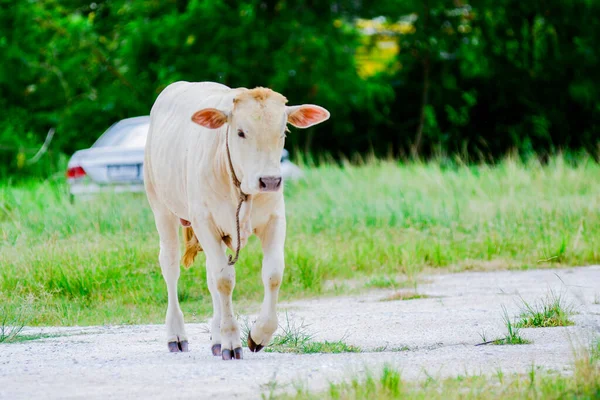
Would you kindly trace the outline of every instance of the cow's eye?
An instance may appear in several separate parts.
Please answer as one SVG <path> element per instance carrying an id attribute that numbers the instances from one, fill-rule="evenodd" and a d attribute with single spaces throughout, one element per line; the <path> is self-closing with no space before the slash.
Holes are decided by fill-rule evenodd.
<path id="1" fill-rule="evenodd" d="M 246 137 L 244 131 L 240 129 L 238 131 L 238 135 L 240 138 L 244 138 Z"/>

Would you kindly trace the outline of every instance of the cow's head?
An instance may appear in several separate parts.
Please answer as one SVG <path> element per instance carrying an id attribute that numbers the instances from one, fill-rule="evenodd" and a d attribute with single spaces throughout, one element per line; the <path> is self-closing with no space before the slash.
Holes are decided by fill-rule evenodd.
<path id="1" fill-rule="evenodd" d="M 232 162 L 237 176 L 241 183 L 242 191 L 248 194 L 253 194 L 280 190 L 282 184 L 280 160 L 284 145 L 287 128 L 287 122 L 298 128 L 307 128 L 329 119 L 330 113 L 325 109 L 315 105 L 286 106 L 287 100 L 284 96 L 269 89 L 260 88 L 245 91 L 235 97 L 232 112 L 227 112 L 211 108 L 197 111 L 192 117 L 192 121 L 204 127 L 212 129 L 221 128 L 224 124 L 229 123 L 229 144 Z"/>

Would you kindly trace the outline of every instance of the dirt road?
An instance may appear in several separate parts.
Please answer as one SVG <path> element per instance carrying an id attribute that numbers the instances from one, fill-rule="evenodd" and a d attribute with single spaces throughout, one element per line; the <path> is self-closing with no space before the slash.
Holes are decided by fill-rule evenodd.
<path id="1" fill-rule="evenodd" d="M 360 347 L 365 352 L 340 354 L 304 354 L 250 353 L 246 348 L 243 361 L 223 361 L 210 355 L 210 342 L 206 324 L 189 324 L 190 353 L 169 354 L 163 340 L 164 327 L 160 325 L 71 328 L 29 328 L 26 333 L 48 333 L 60 336 L 21 343 L 0 344 L 0 399 L 103 399 L 258 398 L 274 387 L 278 390 L 293 390 L 295 384 L 315 390 L 326 388 L 329 382 L 361 375 L 367 370 L 379 372 L 385 362 L 400 368 L 405 379 L 420 379 L 427 376 L 440 377 L 462 374 L 525 372 L 533 366 L 567 373 L 570 369 L 575 349 L 589 344 L 592 336 L 600 333 L 600 266 L 559 270 L 542 270 L 434 275 L 426 278 L 429 283 L 420 285 L 417 290 L 430 298 L 395 301 L 380 301 L 392 292 L 388 290 L 373 291 L 364 295 L 304 300 L 281 305 L 280 321 L 285 310 L 296 325 L 303 321 L 316 340 L 340 340 Z M 476 346 L 484 332 L 487 338 L 503 337 L 505 332 L 501 307 L 505 304 L 510 315 L 518 314 L 520 296 L 531 303 L 545 296 L 550 289 L 562 294 L 578 313 L 573 316 L 576 326 L 554 328 L 522 329 L 522 337 L 532 340 L 533 344 L 516 346 Z"/>

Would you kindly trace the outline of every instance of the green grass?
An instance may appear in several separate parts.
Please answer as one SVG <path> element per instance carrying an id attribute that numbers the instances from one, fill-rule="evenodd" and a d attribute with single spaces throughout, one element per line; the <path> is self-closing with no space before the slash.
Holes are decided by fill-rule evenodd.
<path id="1" fill-rule="evenodd" d="M 495 345 L 520 345 L 533 343 L 526 339 L 521 336 L 520 327 L 516 324 L 512 322 L 507 310 L 504 304 L 502 307 L 504 323 L 506 327 L 506 336 L 496 339 L 488 340 L 484 332 L 480 333 L 482 341 L 483 342 L 477 345 L 486 345 L 490 344 Z"/>
<path id="2" fill-rule="evenodd" d="M 529 304 L 522 298 L 522 310 L 518 321 L 515 326 L 521 328 L 553 327 L 574 325 L 574 322 L 569 318 L 573 313 L 572 307 L 566 304 L 560 294 L 556 295 L 552 290 L 543 300 L 535 304 Z"/>
<path id="3" fill-rule="evenodd" d="M 302 354 L 327 353 L 335 354 L 353 352 L 362 352 L 359 347 L 344 343 L 342 339 L 335 341 L 315 341 L 313 335 L 309 332 L 309 328 L 303 321 L 299 323 L 291 319 L 286 312 L 285 323 L 280 325 L 280 331 L 273 338 L 270 344 L 263 350 L 266 352 Z M 245 323 L 242 329 L 246 335 L 249 330 L 249 324 Z"/>
<path id="4" fill-rule="evenodd" d="M 525 339 L 521 336 L 520 329 L 512 323 L 506 312 L 506 309 L 504 309 L 504 321 L 507 329 L 507 333 L 505 337 L 500 339 L 495 340 L 493 344 L 498 345 L 517 345 L 530 344 L 532 341 Z"/>
<path id="5" fill-rule="evenodd" d="M 591 363 L 596 363 L 600 365 L 600 339 L 596 339 L 592 344 L 589 358 Z"/>
<path id="6" fill-rule="evenodd" d="M 416 290 L 418 283 L 422 283 L 421 279 L 418 281 L 413 277 L 408 278 L 405 280 L 400 280 L 392 276 L 376 275 L 377 276 L 372 276 L 367 279 L 364 285 L 365 288 L 374 288 L 378 289 L 385 288 L 397 289 L 402 288 L 413 288 Z"/>
<path id="7" fill-rule="evenodd" d="M 13 343 L 27 340 L 31 335 L 26 335 L 22 333 L 25 326 L 31 319 L 31 311 L 30 304 L 25 302 L 11 312 L 8 311 L 5 306 L 0 306 L 0 343 Z"/>
<path id="8" fill-rule="evenodd" d="M 19 341 L 23 336 L 21 333 L 24 327 L 24 322 L 20 320 L 16 319 L 11 319 L 12 315 L 0 308 L 0 316 L 2 319 L 0 322 L 0 343 L 7 343 Z"/>
<path id="9" fill-rule="evenodd" d="M 544 166 L 507 159 L 494 166 L 466 166 L 444 163 L 400 163 L 392 161 L 371 161 L 358 165 L 306 167 L 306 180 L 286 186 L 288 229 L 286 245 L 286 269 L 281 294 L 282 300 L 328 293 L 326 281 L 389 276 L 398 282 L 415 281 L 419 273 L 436 269 L 450 271 L 545 267 L 599 263 L 600 256 L 600 166 L 589 159 L 582 159 L 574 166 L 557 156 Z M 91 201 L 69 202 L 64 181 L 0 183 L 0 301 L 7 313 L 15 313 L 25 298 L 34 298 L 35 312 L 30 324 L 56 325 L 163 322 L 167 296 L 157 259 L 158 242 L 152 216 L 144 195 L 104 196 Z M 236 311 L 241 312 L 262 299 L 260 272 L 261 249 L 255 237 L 241 253 L 234 296 Z M 179 284 L 182 307 L 188 321 L 202 321 L 212 309 L 201 255 L 193 267 L 183 271 Z"/>
<path id="10" fill-rule="evenodd" d="M 587 399 L 591 400 L 600 398 L 600 359 L 597 355 L 600 351 L 600 342 L 596 342 L 593 348 L 580 356 L 575 363 L 573 373 L 564 375 L 540 370 L 533 366 L 527 374 L 519 375 L 507 375 L 500 371 L 494 376 L 475 375 L 471 376 L 460 376 L 443 379 L 436 379 L 430 375 L 423 381 L 414 381 L 402 380 L 401 371 L 387 365 L 379 375 L 367 374 L 366 378 L 356 378 L 339 383 L 331 383 L 327 392 L 312 392 L 304 388 L 302 384 L 296 384 L 296 394 L 278 394 L 276 385 L 272 384 L 268 398 L 305 400 L 314 399 L 324 400 L 355 399 L 376 399 L 380 400 L 403 399 L 479 399 L 483 400 L 492 399 L 504 400 L 523 399 Z"/>
<path id="11" fill-rule="evenodd" d="M 395 288 L 403 286 L 401 282 L 394 278 L 389 276 L 377 276 L 369 279 L 365 284 L 365 288 Z"/>
<path id="12" fill-rule="evenodd" d="M 0 343 L 18 343 L 46 338 L 59 336 L 56 334 L 50 334 L 40 333 L 32 334 L 24 333 L 23 331 L 25 327 L 33 317 L 33 309 L 30 298 L 29 300 L 19 306 L 15 311 L 9 312 L 4 306 L 0 306 Z"/>
<path id="13" fill-rule="evenodd" d="M 358 347 L 353 345 L 349 345 L 340 340 L 336 341 L 325 341 L 321 342 L 317 341 L 311 341 L 297 348 L 290 348 L 283 346 L 275 346 L 265 349 L 271 352 L 279 352 L 301 354 L 329 353 L 329 354 L 352 353 L 357 353 L 363 351 Z"/>

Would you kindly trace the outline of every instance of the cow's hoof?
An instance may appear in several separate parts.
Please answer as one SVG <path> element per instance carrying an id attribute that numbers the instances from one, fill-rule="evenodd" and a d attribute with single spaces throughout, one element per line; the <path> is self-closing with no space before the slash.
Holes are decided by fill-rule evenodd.
<path id="1" fill-rule="evenodd" d="M 176 341 L 168 342 L 168 348 L 170 352 L 189 352 L 188 341 L 186 340 L 183 341 Z"/>
<path id="2" fill-rule="evenodd" d="M 187 352 L 189 351 L 188 342 L 187 340 L 183 340 L 185 341 L 181 341 L 178 343 L 180 351 L 183 352 Z"/>
<path id="3" fill-rule="evenodd" d="M 212 351 L 213 356 L 221 356 L 221 344 L 214 344 L 211 349 Z"/>
<path id="4" fill-rule="evenodd" d="M 223 349 L 221 354 L 223 360 L 242 359 L 243 359 L 243 351 L 241 347 L 239 347 L 233 350 L 233 351 L 229 349 Z"/>
<path id="5" fill-rule="evenodd" d="M 249 349 L 253 352 L 259 352 L 264 346 L 256 344 L 251 337 L 251 333 L 249 331 L 247 341 Z"/>
<path id="6" fill-rule="evenodd" d="M 241 347 L 239 347 L 233 350 L 235 360 L 236 359 L 243 359 L 243 351 Z"/>

